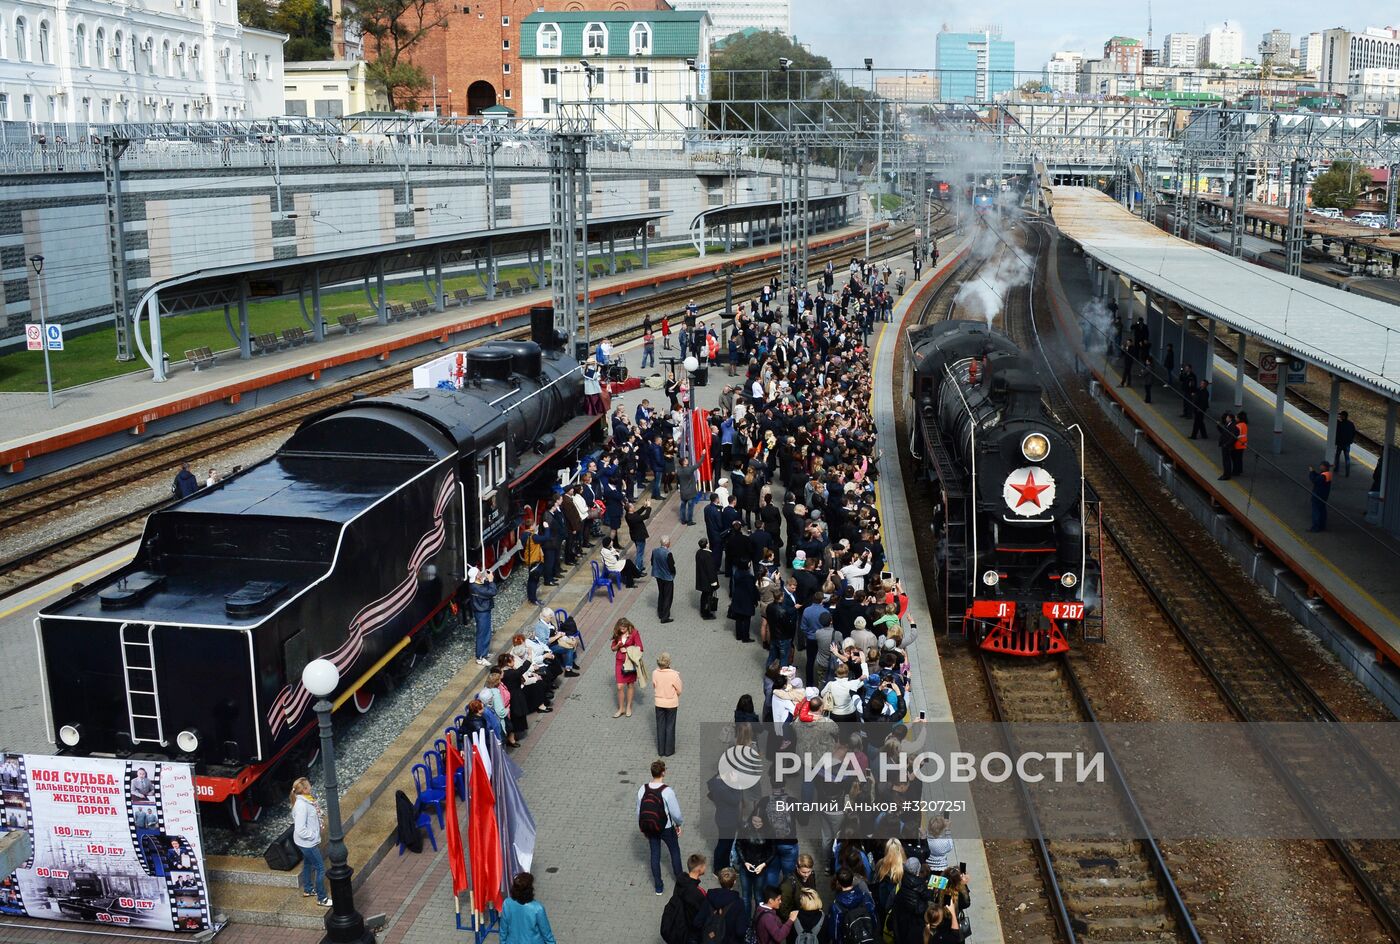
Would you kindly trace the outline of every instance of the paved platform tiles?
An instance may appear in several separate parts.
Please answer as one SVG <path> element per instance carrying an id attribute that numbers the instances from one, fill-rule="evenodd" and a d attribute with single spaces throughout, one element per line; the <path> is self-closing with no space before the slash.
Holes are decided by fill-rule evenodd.
<path id="1" fill-rule="evenodd" d="M 1221 470 L 1213 423 L 1208 422 L 1209 440 L 1188 440 L 1191 421 L 1180 417 L 1180 401 L 1174 389 L 1156 385 L 1153 404 L 1146 404 L 1140 377 L 1132 388 L 1118 387 L 1121 373 L 1116 359 L 1107 365 L 1100 345 L 1086 360 L 1104 384 L 1106 392 L 1218 501 L 1262 536 L 1274 551 L 1307 573 L 1309 583 L 1364 624 L 1393 661 L 1400 652 L 1400 587 L 1400 543 L 1362 521 L 1376 457 L 1354 446 L 1352 476 L 1334 478 L 1327 531 L 1311 535 L 1308 467 L 1325 459 L 1326 427 L 1288 406 L 1281 454 L 1272 453 L 1274 393 L 1249 379 L 1244 409 L 1250 414 L 1251 446 L 1242 477 L 1217 482 Z M 1093 294 L 1080 257 L 1070 255 L 1061 244 L 1052 270 L 1051 291 L 1064 311 L 1080 311 Z M 1234 366 L 1215 359 L 1213 417 L 1233 410 Z"/>
<path id="2" fill-rule="evenodd" d="M 43 393 L 0 393 L 0 415 L 6 417 L 0 431 L 0 456 L 6 464 L 49 441 L 81 441 L 95 426 L 104 429 L 100 435 L 119 433 L 168 413 L 191 409 L 288 380 L 311 384 L 308 378 L 348 360 L 366 360 L 475 327 L 489 331 L 506 319 L 527 315 L 530 306 L 549 302 L 550 291 L 537 289 L 529 293 L 457 307 L 387 325 L 364 322 L 356 334 L 332 333 L 324 342 L 242 360 L 226 354 L 215 367 L 195 372 L 182 362 L 183 351 L 168 351 L 173 365 L 164 384 L 154 384 L 146 370 L 55 392 L 56 408 L 49 410 Z M 632 293 L 649 291 L 652 284 L 695 274 L 697 290 L 723 260 L 748 261 L 778 256 L 776 247 L 762 246 L 657 264 L 647 269 L 591 280 L 590 290 L 597 297 L 609 297 L 624 287 L 635 287 Z M 864 225 L 833 230 L 812 241 L 814 249 L 864 235 Z"/>

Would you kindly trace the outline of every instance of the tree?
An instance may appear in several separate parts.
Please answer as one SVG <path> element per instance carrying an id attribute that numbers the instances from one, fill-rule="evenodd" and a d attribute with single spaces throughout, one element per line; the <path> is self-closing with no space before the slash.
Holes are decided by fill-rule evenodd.
<path id="1" fill-rule="evenodd" d="M 429 84 L 425 71 L 411 61 L 412 50 L 435 29 L 445 28 L 448 13 L 436 0 L 356 0 L 353 6 L 347 6 L 343 18 L 347 26 L 357 27 L 365 38 L 369 77 L 384 88 L 391 108 L 397 108 L 400 102 L 412 100 L 416 93 Z"/>
<path id="2" fill-rule="evenodd" d="M 871 93 L 848 86 L 831 74 L 830 60 L 813 54 L 777 31 L 759 31 L 747 35 L 733 34 L 711 56 L 711 91 L 710 118 L 712 126 L 734 131 L 749 125 L 759 131 L 779 131 L 790 122 L 799 123 L 814 112 L 801 113 L 802 106 L 795 106 L 790 118 L 785 101 L 831 100 L 825 114 L 853 126 L 868 109 L 851 100 L 871 97 Z M 834 149 L 812 150 L 812 160 L 834 164 L 840 157 Z M 790 60 L 789 72 L 782 71 L 779 60 Z M 869 150 L 872 156 L 876 150 L 872 141 Z"/>
<path id="3" fill-rule="evenodd" d="M 1350 209 L 1355 205 L 1362 191 L 1371 182 L 1371 176 L 1368 170 L 1355 162 L 1347 161 L 1336 161 L 1323 173 L 1314 180 L 1311 190 L 1313 206 L 1320 208 Z"/>
<path id="4" fill-rule="evenodd" d="M 1032 94 L 1040 93 L 1045 90 L 1044 82 L 1038 80 L 1029 80 L 1021 84 L 1020 89 L 1023 93 Z"/>
<path id="5" fill-rule="evenodd" d="M 284 33 L 290 36 L 284 48 L 284 59 L 290 62 L 328 59 L 332 58 L 331 30 L 332 22 L 330 10 L 323 0 L 282 0 L 275 8 L 266 0 L 238 0 L 239 21 L 243 26 Z"/>

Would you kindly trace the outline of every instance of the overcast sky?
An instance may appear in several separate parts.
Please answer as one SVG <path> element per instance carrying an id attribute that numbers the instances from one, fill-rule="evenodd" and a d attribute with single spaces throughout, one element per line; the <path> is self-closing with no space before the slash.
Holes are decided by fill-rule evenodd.
<path id="1" fill-rule="evenodd" d="M 1017 70 L 1039 71 L 1052 52 L 1059 50 L 1082 51 L 1091 59 L 1101 55 L 1103 42 L 1115 33 L 1147 39 L 1147 0 L 1059 0 L 1052 2 L 1008 0 L 791 0 L 796 38 L 840 67 L 858 67 L 865 56 L 874 57 L 878 68 L 933 68 L 935 36 L 945 21 L 956 31 L 994 23 L 1001 26 L 1004 38 L 1016 41 Z M 1228 18 L 1243 31 L 1245 56 L 1255 59 L 1262 34 L 1273 27 L 1293 32 L 1296 47 L 1298 35 L 1338 26 L 1359 30 L 1369 25 L 1400 25 L 1400 8 L 1390 4 L 1341 0 L 1325 4 L 1265 2 L 1261 0 L 1224 2 L 1201 0 L 1155 0 L 1152 6 L 1154 44 L 1160 48 L 1162 37 L 1171 32 L 1199 32 Z M 1393 24 L 1383 23 L 1388 10 Z"/>

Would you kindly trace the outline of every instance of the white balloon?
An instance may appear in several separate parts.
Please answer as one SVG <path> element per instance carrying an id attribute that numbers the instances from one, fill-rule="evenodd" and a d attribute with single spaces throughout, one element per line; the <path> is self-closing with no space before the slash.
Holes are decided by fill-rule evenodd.
<path id="1" fill-rule="evenodd" d="M 698 369 L 699 365 L 699 361 L 693 356 L 687 356 L 683 362 L 685 369 L 692 372 Z"/>

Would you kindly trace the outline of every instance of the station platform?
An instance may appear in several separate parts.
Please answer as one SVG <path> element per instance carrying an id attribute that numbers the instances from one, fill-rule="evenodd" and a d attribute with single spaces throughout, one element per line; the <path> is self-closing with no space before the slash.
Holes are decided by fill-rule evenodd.
<path id="1" fill-rule="evenodd" d="M 1084 256 L 1063 238 L 1052 247 L 1047 283 L 1051 306 L 1060 334 L 1072 344 L 1083 367 L 1128 423 L 1130 436 L 1139 431 L 1171 465 L 1163 471 L 1163 479 L 1185 478 L 1242 526 L 1243 533 L 1231 535 L 1212 527 L 1212 531 L 1235 552 L 1236 558 L 1245 557 L 1245 570 L 1283 601 L 1293 595 L 1302 602 L 1302 611 L 1289 607 L 1304 624 L 1321 635 L 1372 691 L 1396 709 L 1400 678 L 1393 670 L 1400 658 L 1400 542 L 1365 521 L 1376 456 L 1353 446 L 1351 475 L 1334 478 L 1326 531 L 1311 534 L 1309 466 L 1334 459 L 1326 453 L 1327 427 L 1288 405 L 1277 454 L 1273 450 L 1275 392 L 1247 378 L 1243 408 L 1250 416 L 1251 441 L 1242 475 L 1220 482 L 1222 469 L 1213 420 L 1226 411 L 1239 412 L 1233 397 L 1236 380 L 1234 366 L 1215 359 L 1212 382 L 1215 388 L 1208 440 L 1190 440 L 1191 419 L 1181 417 L 1181 395 L 1160 370 L 1148 403 L 1139 367 L 1132 386 L 1121 386 L 1120 359 L 1107 360 L 1103 330 L 1080 317 L 1096 295 Z M 1141 293 L 1119 311 L 1125 325 L 1143 311 Z M 1181 329 L 1179 321 L 1169 320 L 1168 341 Z M 1283 565 L 1274 570 L 1259 548 Z M 1327 621 L 1319 600 L 1337 616 Z M 1191 361 L 1200 376 L 1205 364 Z M 1329 624 L 1337 639 L 1326 640 Z"/>
<path id="2" fill-rule="evenodd" d="M 535 819 L 539 838 L 532 870 L 557 939 L 572 944 L 612 944 L 622 926 L 651 938 L 667 898 L 652 895 L 645 840 L 636 832 L 635 794 L 656 754 L 650 690 L 639 691 L 632 717 L 614 718 L 613 656 L 606 645 L 615 621 L 624 615 L 639 627 L 649 659 L 668 651 L 685 683 L 677 725 L 677 754 L 668 759 L 667 781 L 675 786 L 686 821 L 681 854 L 712 851 L 717 839 L 704 787 L 714 770 L 702 770 L 695 750 L 702 725 L 730 720 L 739 694 L 760 694 L 764 649 L 734 641 L 733 623 L 722 618 L 728 596 L 721 590 L 720 620 L 701 620 L 694 585 L 694 555 L 705 528 L 680 526 L 678 500 L 674 494 L 653 507 L 650 548 L 669 533 L 678 567 L 672 623 L 661 626 L 656 619 L 656 583 L 649 577 L 609 598 L 601 590 L 588 602 L 592 574 L 586 559 L 556 588 L 540 588 L 549 606 L 565 608 L 574 616 L 587 644 L 578 678 L 564 679 L 551 714 L 531 716 L 529 735 L 511 756 L 522 768 L 521 788 Z M 399 736 L 384 746 L 380 762 L 343 792 L 350 863 L 357 870 L 356 905 L 363 915 L 385 915 L 380 944 L 431 944 L 468 938 L 459 930 L 443 831 L 435 827 L 439 850 L 399 857 L 390 840 L 394 822 L 393 790 L 414 788 L 402 759 L 421 752 L 484 681 L 484 670 L 469 661 Z M 225 857 L 209 862 L 214 908 L 233 920 L 217 940 L 248 944 L 269 940 L 305 944 L 321 940 L 321 910 L 299 895 L 294 873 L 270 873 L 260 860 Z M 928 273 L 897 302 L 895 323 L 882 325 L 872 339 L 877 375 L 875 414 L 884 453 L 879 498 L 891 570 L 916 584 L 919 570 L 912 543 L 898 538 L 910 528 L 893 419 L 896 345 L 904 315 L 937 281 Z M 1 676 L 13 678 L 12 697 L 33 709 L 0 718 L 0 739 L 43 752 L 33 637 L 21 631 L 42 599 L 64 589 L 58 578 L 53 588 L 35 588 L 20 601 L 0 601 L 0 643 Z M 910 652 L 916 686 L 910 711 L 926 710 L 930 722 L 952 719 L 925 596 L 911 585 L 910 620 L 921 628 Z M 973 886 L 971 915 L 980 943 L 1003 941 L 993 888 L 972 814 L 954 816 L 955 860 L 967 861 Z M 79 940 L 70 927 L 4 924 L 0 939 L 45 942 Z M 496 626 L 493 648 L 534 621 L 536 609 L 526 604 Z M 713 407 L 729 378 L 717 368 L 696 392 L 698 404 Z M 664 401 L 663 393 L 644 386 L 613 398 L 630 413 L 641 398 Z M 956 263 L 966 246 L 959 238 L 944 242 L 939 273 Z M 121 938 L 83 935 L 90 944 L 116 944 Z M 802 851 L 814 851 L 814 840 L 804 831 Z M 14 728 L 20 714 L 32 715 L 21 729 Z M 620 346 L 626 356 L 639 346 L 631 342 Z"/>
<path id="3" fill-rule="evenodd" d="M 1310 240 L 1317 238 L 1327 242 L 1340 242 L 1350 249 L 1360 253 L 1368 260 L 1372 258 L 1383 259 L 1394 265 L 1400 257 L 1400 238 L 1385 230 L 1374 229 L 1345 219 L 1334 220 L 1307 214 L 1304 221 L 1304 230 Z M 1287 229 L 1289 208 L 1247 200 L 1243 208 L 1247 220 L 1246 231 L 1283 239 Z M 1233 213 L 1233 202 L 1232 198 L 1200 193 L 1197 200 L 1210 213 L 1227 222 Z"/>
<path id="4" fill-rule="evenodd" d="M 48 410 L 43 393 L 0 393 L 0 414 L 6 416 L 0 446 L 0 485 L 29 468 L 29 475 L 44 468 L 44 458 L 67 452 L 78 461 L 111 450 L 111 437 L 134 441 L 266 404 L 390 363 L 399 362 L 448 345 L 479 339 L 497 331 L 527 324 L 530 306 L 550 303 L 551 292 L 546 288 L 422 315 L 386 325 L 365 322 L 353 335 L 337 329 L 323 342 L 240 360 L 235 353 L 223 355 L 216 366 L 197 371 L 182 362 L 172 364 L 167 382 L 155 385 L 147 369 L 55 392 L 56 407 Z M 712 278 L 721 264 L 729 260 L 749 268 L 780 258 L 780 247 L 762 246 L 663 263 L 630 273 L 593 279 L 589 295 L 599 314 L 609 305 Z M 864 239 L 865 229 L 862 224 L 831 231 L 810 243 L 813 250 Z M 879 223 L 871 231 L 883 233 L 889 224 Z"/>

